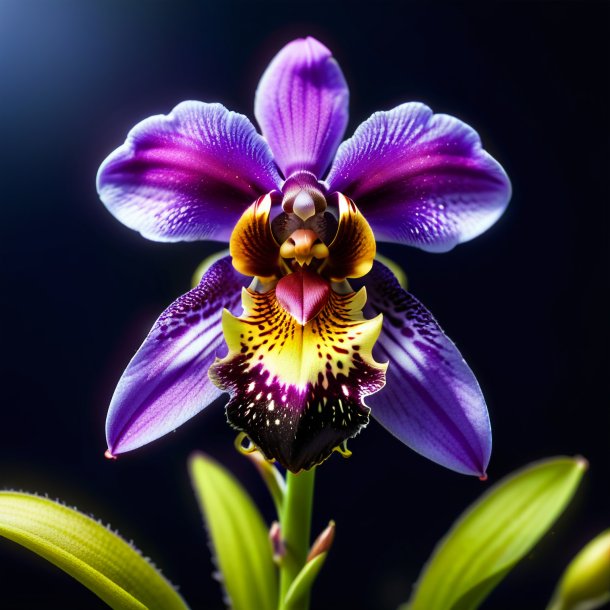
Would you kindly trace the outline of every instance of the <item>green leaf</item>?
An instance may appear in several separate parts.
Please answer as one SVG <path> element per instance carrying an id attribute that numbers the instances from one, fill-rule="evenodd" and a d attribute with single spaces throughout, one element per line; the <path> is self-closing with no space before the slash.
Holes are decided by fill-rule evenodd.
<path id="1" fill-rule="evenodd" d="M 283 610 L 292 610 L 298 607 L 303 598 L 308 595 L 321 568 L 327 557 L 327 552 L 322 552 L 309 561 L 301 570 L 291 585 L 284 600 Z"/>
<path id="2" fill-rule="evenodd" d="M 191 478 L 200 504 L 215 553 L 217 565 L 222 575 L 224 585 L 232 610 L 275 610 L 277 606 L 277 574 L 267 528 L 258 510 L 249 496 L 235 478 L 225 469 L 209 457 L 202 454 L 197 454 L 190 459 Z"/>
<path id="3" fill-rule="evenodd" d="M 136 610 L 183 610 L 188 608 L 183 600 L 164 577 L 132 546 L 98 522 L 75 510 L 48 499 L 24 493 L 10 492 L 0 492 L 0 535 L 5 537 L 31 550 L 60 568 L 87 587 L 114 609 Z"/>
<path id="4" fill-rule="evenodd" d="M 497 483 L 464 513 L 437 547 L 423 571 L 410 604 L 410 610 L 468 610 L 477 607 L 518 561 L 524 557 L 551 526 L 563 511 L 575 492 L 587 465 L 585 459 L 560 457 L 532 464 Z"/>

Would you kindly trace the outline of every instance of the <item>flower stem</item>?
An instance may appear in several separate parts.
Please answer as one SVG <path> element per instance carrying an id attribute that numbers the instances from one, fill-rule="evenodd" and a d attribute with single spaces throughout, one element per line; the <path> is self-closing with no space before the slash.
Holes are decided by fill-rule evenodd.
<path id="1" fill-rule="evenodd" d="M 315 473 L 315 468 L 295 474 L 288 472 L 286 479 L 287 484 L 283 510 L 280 519 L 282 536 L 286 549 L 286 555 L 280 567 L 280 593 L 279 610 L 285 610 L 284 599 L 290 586 L 304 565 L 309 550 Z M 309 606 L 309 596 L 306 596 L 297 610 L 306 610 Z"/>

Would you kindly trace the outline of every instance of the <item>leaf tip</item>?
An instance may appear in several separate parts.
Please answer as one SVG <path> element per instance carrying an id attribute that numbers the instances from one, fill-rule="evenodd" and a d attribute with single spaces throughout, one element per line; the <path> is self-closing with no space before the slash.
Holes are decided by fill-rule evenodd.
<path id="1" fill-rule="evenodd" d="M 580 468 L 583 472 L 587 471 L 589 467 L 589 463 L 587 459 L 580 455 L 575 455 L 574 459 L 576 466 Z"/>
<path id="2" fill-rule="evenodd" d="M 206 464 L 210 463 L 211 459 L 208 455 L 201 451 L 194 451 L 188 456 L 187 463 L 187 468 L 193 481 L 196 477 L 196 473 L 200 471 L 201 468 L 205 468 Z"/>
<path id="3" fill-rule="evenodd" d="M 193 451 L 189 456 L 187 461 L 188 461 L 189 466 L 192 466 L 195 462 L 209 459 L 208 455 L 201 451 Z"/>

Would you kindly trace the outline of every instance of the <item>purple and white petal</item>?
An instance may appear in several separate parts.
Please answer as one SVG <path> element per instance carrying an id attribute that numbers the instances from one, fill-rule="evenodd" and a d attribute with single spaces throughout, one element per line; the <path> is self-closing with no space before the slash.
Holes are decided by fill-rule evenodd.
<path id="1" fill-rule="evenodd" d="M 443 114 L 433 114 L 430 108 L 420 103 L 406 103 L 390 111 L 375 113 L 357 129 L 353 137 L 341 145 L 331 168 L 327 181 L 330 190 L 343 192 L 354 200 L 371 225 L 379 241 L 389 241 L 415 246 L 430 252 L 444 252 L 479 235 L 492 226 L 505 210 L 511 195 L 510 182 L 502 167 L 483 149 L 477 132 L 456 118 Z"/>
<path id="2" fill-rule="evenodd" d="M 429 311 L 401 287 L 391 271 L 376 261 L 372 271 L 365 279 L 369 299 L 365 315 L 369 316 L 383 313 L 384 319 L 382 331 L 372 355 L 379 361 L 389 361 L 385 388 L 367 399 L 372 416 L 400 440 L 422 455 L 457 472 L 484 477 L 491 453 L 491 432 L 487 408 L 477 380 L 454 344 L 443 332 Z"/>
<path id="3" fill-rule="evenodd" d="M 241 313 L 241 289 L 251 281 L 235 271 L 228 256 L 211 265 L 199 285 L 178 299 L 163 312 L 123 374 L 113 396 L 106 421 L 106 436 L 110 455 L 120 454 L 137 448 L 170 432 L 191 418 L 222 394 L 210 380 L 207 372 L 216 357 L 226 353 L 221 324 L 223 307 L 237 314 Z"/>
<path id="4" fill-rule="evenodd" d="M 141 122 L 130 131 L 125 142 L 104 161 L 98 172 L 97 185 L 99 196 L 112 214 L 123 223 L 150 239 L 158 241 L 228 240 L 234 225 L 247 207 L 260 196 L 277 188 L 281 182 L 268 145 L 245 116 L 229 111 L 220 104 L 187 101 L 176 106 L 170 114 L 153 116 Z"/>
<path id="5" fill-rule="evenodd" d="M 255 97 L 255 116 L 281 170 L 287 178 L 296 171 L 307 170 L 319 178 L 328 167 L 344 134 L 348 119 L 349 90 L 339 66 L 328 49 L 313 37 L 291 41 L 276 55 L 261 78 Z"/>

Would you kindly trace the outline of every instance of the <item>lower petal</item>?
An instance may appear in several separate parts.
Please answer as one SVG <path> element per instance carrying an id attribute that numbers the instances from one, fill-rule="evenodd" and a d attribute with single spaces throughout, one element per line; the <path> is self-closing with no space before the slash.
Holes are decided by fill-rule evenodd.
<path id="1" fill-rule="evenodd" d="M 384 325 L 374 352 L 376 357 L 389 360 L 386 388 L 369 399 L 371 415 L 400 440 L 419 453 L 440 464 L 461 473 L 483 476 L 489 461 L 491 450 L 491 432 L 487 408 L 476 378 L 453 343 L 443 332 L 428 310 L 401 287 L 392 273 L 379 262 L 375 262 L 372 272 L 366 278 L 369 295 L 368 314 L 384 313 Z"/>
<path id="2" fill-rule="evenodd" d="M 367 297 L 365 291 L 341 295 L 331 292 L 326 304 L 317 316 L 303 326 L 281 306 L 273 289 L 263 294 L 243 290 L 244 315 L 238 318 L 228 312 L 224 313 L 223 327 L 229 350 L 228 356 L 216 362 L 210 369 L 210 375 L 219 388 L 232 394 L 226 410 L 229 423 L 246 433 L 269 459 L 275 459 L 294 473 L 323 462 L 343 442 L 354 435 L 368 423 L 369 410 L 362 399 L 383 387 L 386 365 L 380 365 L 373 360 L 371 352 L 380 330 L 382 317 L 366 321 L 361 314 Z"/>
<path id="3" fill-rule="evenodd" d="M 163 312 L 123 374 L 113 396 L 106 421 L 106 434 L 110 456 L 138 448 L 170 432 L 188 420 L 220 396 L 220 392 L 208 378 L 208 369 L 224 345 L 221 321 L 223 307 L 235 312 L 240 310 L 240 291 L 251 280 L 240 275 L 233 268 L 228 256 L 211 265 L 198 286 L 181 297 Z"/>

